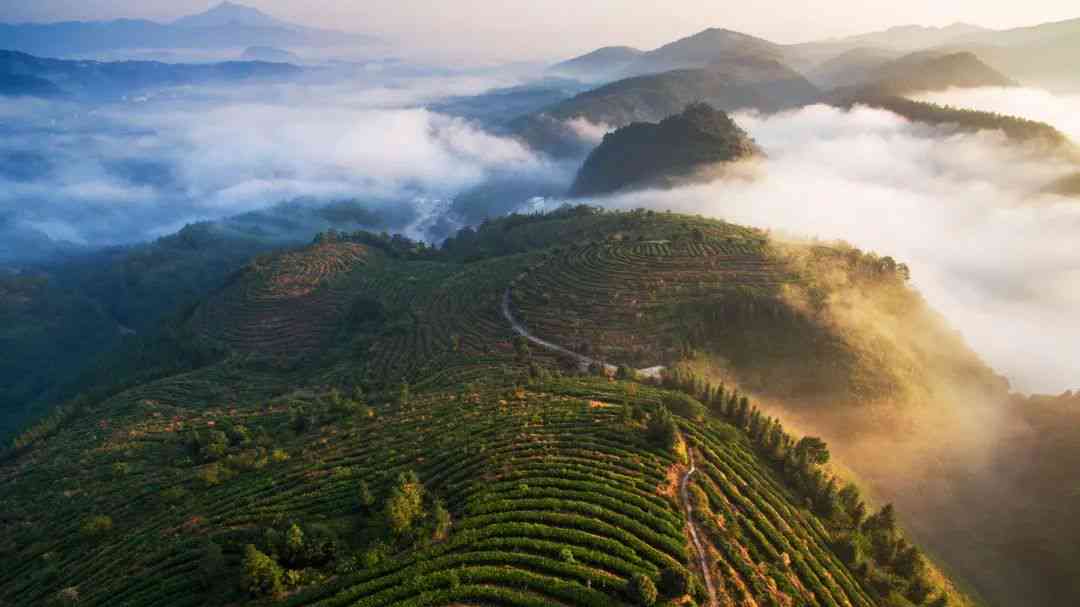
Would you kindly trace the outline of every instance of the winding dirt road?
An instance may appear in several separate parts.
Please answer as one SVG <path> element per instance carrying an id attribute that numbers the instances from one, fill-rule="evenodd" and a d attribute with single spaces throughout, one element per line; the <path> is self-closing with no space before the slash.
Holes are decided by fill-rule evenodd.
<path id="1" fill-rule="evenodd" d="M 688 448 L 689 468 L 679 481 L 679 496 L 684 509 L 688 528 L 709 597 L 708 607 L 717 606 L 717 594 L 708 563 L 707 554 L 700 539 L 700 533 L 694 520 L 692 507 L 688 494 L 689 477 L 696 471 L 692 450 Z M 541 347 L 569 356 L 585 367 L 600 363 L 610 372 L 614 372 L 617 367 L 580 354 L 531 334 L 526 327 L 513 316 L 510 304 L 510 288 L 504 292 L 501 308 L 503 315 L 510 324 L 514 332 Z M 664 367 L 655 367 L 648 370 L 662 370 Z"/>
<path id="2" fill-rule="evenodd" d="M 502 304 L 502 313 L 509 323 L 516 334 L 524 337 L 531 342 L 542 347 L 571 357 L 584 367 L 589 367 L 595 364 L 602 364 L 607 371 L 613 373 L 618 369 L 614 366 L 580 354 L 531 334 L 512 314 L 510 306 L 510 291 L 508 288 L 504 293 Z"/>
<path id="3" fill-rule="evenodd" d="M 684 507 L 688 528 L 697 556 L 699 566 L 702 573 L 709 597 L 708 606 L 713 607 L 717 604 L 717 595 L 708 563 L 707 554 L 699 537 L 699 531 L 693 517 L 693 508 L 688 495 L 688 487 L 690 476 L 697 470 L 694 462 L 693 451 L 687 448 L 690 466 L 688 470 L 683 476 L 680 483 L 679 494 Z"/>

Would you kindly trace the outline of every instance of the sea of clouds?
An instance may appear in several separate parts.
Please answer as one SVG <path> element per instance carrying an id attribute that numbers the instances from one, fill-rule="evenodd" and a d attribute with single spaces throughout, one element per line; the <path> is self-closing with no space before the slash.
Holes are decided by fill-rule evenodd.
<path id="1" fill-rule="evenodd" d="M 742 112 L 735 118 L 765 150 L 769 158 L 718 181 L 666 191 L 647 191 L 619 196 L 602 203 L 621 208 L 666 208 L 718 217 L 770 229 L 790 236 L 845 240 L 860 247 L 893 256 L 911 265 L 915 285 L 989 364 L 1007 376 L 1018 391 L 1056 392 L 1080 387 L 1080 261 L 1080 200 L 1042 192 L 1046 185 L 1078 170 L 1071 162 L 1011 143 L 998 133 L 957 134 L 911 123 L 893 113 L 865 108 L 846 111 L 823 105 L 770 116 Z"/>
<path id="2" fill-rule="evenodd" d="M 165 91 L 117 103 L 89 105 L 63 101 L 0 99 L 0 225 L 35 230 L 58 240 L 94 245 L 142 241 L 173 232 L 192 221 L 222 218 L 298 199 L 314 205 L 346 199 L 379 207 L 408 208 L 407 219 L 389 227 L 415 237 L 438 239 L 459 225 L 516 208 L 532 210 L 565 202 L 556 195 L 573 180 L 575 165 L 548 159 L 509 136 L 494 134 L 473 122 L 424 109 L 448 96 L 476 94 L 514 81 L 487 74 L 425 77 L 387 83 L 377 77 L 346 83 L 289 83 Z M 886 111 L 815 106 L 775 115 L 741 112 L 735 118 L 769 154 L 766 160 L 740 168 L 709 184 L 623 195 L 593 202 L 610 207 L 671 209 L 720 217 L 797 237 L 839 238 L 910 264 L 917 287 L 986 360 L 1023 391 L 1060 392 L 1080 384 L 1080 200 L 1044 192 L 1048 184 L 1079 170 L 1069 161 L 1012 143 L 997 133 L 960 134 L 913 123 Z M 927 100 L 1045 120 L 1080 142 L 1080 98 L 1018 88 L 953 91 L 926 96 Z M 579 121 L 573 125 L 585 139 L 597 141 L 608 128 Z M 475 209 L 462 208 L 478 190 Z M 533 196 L 547 196 L 543 206 Z"/>
<path id="3" fill-rule="evenodd" d="M 417 220 L 397 228 L 421 238 L 433 210 L 447 207 L 444 201 L 497 175 L 538 182 L 567 180 L 565 167 L 551 162 L 512 139 L 492 135 L 470 122 L 424 109 L 426 103 L 446 96 L 477 93 L 500 83 L 492 78 L 465 77 L 422 78 L 407 83 L 330 85 L 286 84 L 158 92 L 118 103 L 91 105 L 62 101 L 0 98 L 0 206 L 8 223 L 43 232 L 53 239 L 91 245 L 128 243 L 170 233 L 192 221 L 222 218 L 301 198 L 319 204 L 339 199 L 415 207 Z"/>

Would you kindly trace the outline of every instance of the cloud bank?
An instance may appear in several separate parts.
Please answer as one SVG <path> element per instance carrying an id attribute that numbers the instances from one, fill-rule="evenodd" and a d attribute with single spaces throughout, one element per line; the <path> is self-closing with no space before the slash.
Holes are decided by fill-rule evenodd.
<path id="1" fill-rule="evenodd" d="M 1080 253 L 1080 200 L 1038 192 L 1049 182 L 1075 171 L 1076 167 L 1015 147 L 997 133 L 948 135 L 883 111 L 859 108 L 849 112 L 823 105 L 772 116 L 744 113 L 735 117 L 770 155 L 767 160 L 740 168 L 743 176 L 672 191 L 648 191 L 624 195 L 604 202 L 612 206 L 666 208 L 718 217 L 802 237 L 841 239 L 909 263 L 915 282 L 932 306 L 943 313 L 992 367 L 1008 376 L 1017 390 L 1057 393 L 1080 385 Z"/>
<path id="2" fill-rule="evenodd" d="M 373 81 L 348 85 L 273 85 L 217 90 L 165 91 L 123 103 L 95 107 L 64 102 L 0 99 L 0 209 L 10 214 L 9 222 L 61 240 L 94 245 L 139 241 L 175 231 L 190 221 L 221 218 L 296 199 L 324 202 L 352 198 L 371 205 L 411 206 L 417 213 L 416 223 L 396 227 L 420 238 L 433 223 L 430 214 L 446 207 L 446 200 L 495 176 L 515 175 L 541 182 L 567 180 L 567 172 L 513 140 L 488 134 L 472 123 L 425 110 L 422 105 L 442 95 L 477 92 L 496 84 L 491 78 L 425 78 L 405 84 Z"/>

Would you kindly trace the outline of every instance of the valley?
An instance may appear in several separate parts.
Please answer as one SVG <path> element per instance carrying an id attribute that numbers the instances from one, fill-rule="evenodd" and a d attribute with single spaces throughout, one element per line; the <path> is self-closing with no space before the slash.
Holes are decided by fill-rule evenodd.
<path id="1" fill-rule="evenodd" d="M 901 8 L 929 25 L 889 25 L 892 13 L 830 1 L 814 7 L 607 6 L 605 0 L 527 4 L 322 3 L 316 8 L 275 0 L 207 7 L 194 1 L 73 6 L 17 0 L 0 10 L 0 607 L 157 606 L 1033 607 L 1079 603 L 1080 397 L 1075 393 L 1080 357 L 1078 86 L 1079 22 L 1037 6 Z"/>

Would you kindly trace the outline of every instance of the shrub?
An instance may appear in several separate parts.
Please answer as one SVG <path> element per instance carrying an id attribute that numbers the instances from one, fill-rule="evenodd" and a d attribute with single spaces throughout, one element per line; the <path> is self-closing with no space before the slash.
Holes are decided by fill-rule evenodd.
<path id="1" fill-rule="evenodd" d="M 674 413 L 692 420 L 699 421 L 703 419 L 706 412 L 705 406 L 698 400 L 688 395 L 676 392 L 666 394 L 663 400 L 665 406 Z"/>
<path id="2" fill-rule="evenodd" d="M 104 535 L 111 531 L 113 524 L 111 517 L 104 515 L 100 515 L 85 518 L 80 527 L 80 534 L 87 539 L 93 539 Z"/>
<path id="3" fill-rule="evenodd" d="M 50 607 L 68 607 L 78 605 L 81 599 L 80 594 L 77 587 L 71 586 L 62 589 L 51 595 L 46 603 Z"/>
<path id="4" fill-rule="evenodd" d="M 221 547 L 216 543 L 212 541 L 208 541 L 203 548 L 198 570 L 199 582 L 205 590 L 213 587 L 218 577 L 225 566 L 225 562 Z"/>
<path id="5" fill-rule="evenodd" d="M 254 596 L 277 596 L 283 592 L 283 573 L 281 567 L 271 558 L 257 549 L 254 545 L 248 544 L 245 549 L 245 556 L 243 562 L 244 575 L 242 584 L 244 589 Z"/>
<path id="6" fill-rule="evenodd" d="M 670 412 L 664 407 L 660 407 L 658 411 L 650 417 L 647 426 L 647 434 L 650 441 L 666 449 L 674 449 L 678 442 L 678 431 L 677 426 Z"/>
<path id="7" fill-rule="evenodd" d="M 684 596 L 689 592 L 691 584 L 691 578 L 688 571 L 681 567 L 667 567 L 661 573 L 660 582 L 658 588 L 661 593 L 666 597 L 672 598 Z"/>
<path id="8" fill-rule="evenodd" d="M 655 604 L 658 594 L 656 587 L 652 579 L 643 573 L 637 573 L 631 579 L 627 589 L 630 599 L 633 603 L 642 607 L 649 607 Z"/>

